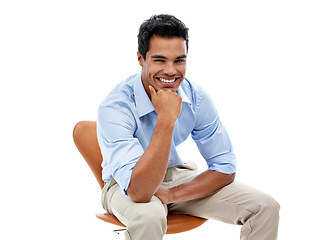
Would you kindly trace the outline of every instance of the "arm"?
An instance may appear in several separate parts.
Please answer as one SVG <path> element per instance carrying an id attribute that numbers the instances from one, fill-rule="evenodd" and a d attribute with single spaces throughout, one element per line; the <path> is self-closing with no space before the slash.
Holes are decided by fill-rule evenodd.
<path id="1" fill-rule="evenodd" d="M 158 117 L 152 137 L 148 147 L 136 164 L 133 169 L 129 186 L 126 193 L 136 202 L 149 202 L 151 198 L 155 193 L 161 184 L 166 172 L 171 149 L 173 133 L 175 122 L 179 116 L 181 111 L 181 97 L 177 94 L 169 90 L 160 90 L 156 93 L 155 89 L 151 86 L 151 100 Z"/>
<path id="2" fill-rule="evenodd" d="M 175 202 L 180 202 L 187 201 L 203 197 L 214 192 L 219 189 L 233 182 L 235 177 L 235 173 L 231 174 L 225 174 L 211 170 L 207 170 L 199 175 L 191 181 L 180 185 L 170 189 L 162 188 L 161 186 L 155 194 L 164 204 L 167 204 Z"/>
<path id="3" fill-rule="evenodd" d="M 235 177 L 235 157 L 229 137 L 219 118 L 215 107 L 209 95 L 201 89 L 199 89 L 202 97 L 195 98 L 201 101 L 197 103 L 196 114 L 196 123 L 194 129 L 191 134 L 193 139 L 197 145 L 200 152 L 207 162 L 208 170 L 199 175 L 191 181 L 170 189 L 165 189 L 161 187 L 155 194 L 158 197 L 165 203 L 185 201 L 203 197 L 233 182 Z"/>

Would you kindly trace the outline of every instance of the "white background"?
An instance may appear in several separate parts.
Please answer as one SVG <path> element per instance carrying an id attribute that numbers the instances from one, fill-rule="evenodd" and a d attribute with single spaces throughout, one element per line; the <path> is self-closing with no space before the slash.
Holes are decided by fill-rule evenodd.
<path id="1" fill-rule="evenodd" d="M 321 170 L 322 116 L 321 112 L 322 48 L 322 10 L 320 1 L 274 1 L 177 1 L 173 0 L 153 1 L 83 1 L 79 0 L 27 1 L 3 0 L 0 4 L 0 122 L 1 149 L 0 154 L 0 199 L 0 239 L 122 239 L 110 232 L 114 227 L 95 218 L 95 214 L 103 211 L 100 204 L 100 190 L 94 177 L 74 145 L 72 135 L 73 126 L 80 120 L 96 120 L 96 111 L 100 103 L 113 86 L 130 75 L 140 71 L 136 58 L 138 29 L 142 21 L 154 14 L 163 13 L 173 14 L 186 23 L 190 30 L 190 45 L 187 77 L 203 86 L 212 96 L 221 118 L 229 133 L 237 155 L 238 167 L 237 179 L 273 195 L 281 205 L 281 215 L 279 239 L 316 239 L 321 237 Z M 166 236 L 165 239 L 239 239 L 239 227 L 211 220 L 201 227 L 185 234 Z M 190 140 L 180 147 L 183 157 L 196 160 L 203 170 L 204 164 Z"/>

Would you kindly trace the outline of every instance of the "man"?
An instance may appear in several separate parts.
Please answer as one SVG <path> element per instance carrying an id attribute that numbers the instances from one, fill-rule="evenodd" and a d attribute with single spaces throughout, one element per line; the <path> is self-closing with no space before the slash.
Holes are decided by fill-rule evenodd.
<path id="1" fill-rule="evenodd" d="M 142 69 L 141 73 L 134 75 L 117 85 L 101 104 L 98 113 L 97 129 L 98 139 L 103 158 L 103 180 L 106 182 L 102 192 L 102 203 L 104 208 L 126 225 L 125 239 L 140 240 L 161 240 L 166 231 L 166 219 L 168 212 L 186 214 L 242 225 L 241 239 L 256 240 L 271 240 L 277 238 L 279 205 L 270 196 L 235 181 L 235 155 L 228 135 L 209 96 L 201 87 L 185 78 L 188 43 L 188 29 L 180 20 L 170 15 L 158 15 L 146 20 L 140 27 L 138 39 L 139 44 L 138 61 Z M 185 163 L 176 153 L 176 146 L 186 140 L 190 133 L 208 166 L 205 172 L 197 172 L 193 165 Z"/>

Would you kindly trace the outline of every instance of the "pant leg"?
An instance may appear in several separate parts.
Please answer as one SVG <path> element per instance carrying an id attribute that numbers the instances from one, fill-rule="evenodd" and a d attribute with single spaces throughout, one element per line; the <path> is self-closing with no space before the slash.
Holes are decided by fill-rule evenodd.
<path id="1" fill-rule="evenodd" d="M 246 185 L 234 181 L 232 184 L 228 185 L 208 196 L 203 198 L 181 203 L 177 203 L 169 205 L 169 213 L 186 214 L 212 219 L 216 219 L 228 223 L 242 225 L 240 238 L 243 240 L 273 240 L 277 238 L 279 215 L 279 204 L 270 196 Z"/>
<path id="2" fill-rule="evenodd" d="M 153 197 L 149 203 L 137 203 L 133 202 L 130 198 L 124 195 L 121 189 L 118 184 L 114 182 L 114 185 L 103 188 L 102 195 L 102 203 L 104 208 L 111 214 L 115 215 L 123 224 L 127 226 L 127 230 L 125 232 L 125 240 L 161 240 L 166 232 L 167 228 L 167 206 L 163 204 L 157 197 Z"/>

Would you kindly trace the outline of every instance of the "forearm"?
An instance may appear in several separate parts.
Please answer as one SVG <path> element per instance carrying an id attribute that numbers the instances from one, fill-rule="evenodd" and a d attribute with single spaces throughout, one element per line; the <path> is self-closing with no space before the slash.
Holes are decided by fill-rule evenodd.
<path id="1" fill-rule="evenodd" d="M 227 185 L 233 182 L 235 177 L 235 173 L 231 174 L 225 174 L 210 170 L 209 170 L 202 173 L 195 178 L 191 181 L 167 190 L 165 189 L 161 190 L 156 193 L 156 196 L 160 198 L 162 202 L 168 204 L 168 203 L 188 201 L 206 196 Z"/>
<path id="2" fill-rule="evenodd" d="M 155 129 L 151 138 L 150 144 L 133 169 L 129 186 L 127 190 L 127 194 L 131 197 L 133 201 L 138 202 L 149 202 L 151 198 L 159 187 L 165 175 L 167 169 L 169 157 L 171 149 L 174 124 L 159 117 L 156 124 Z"/>

